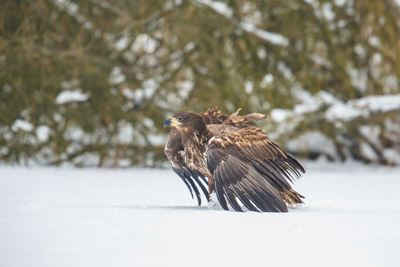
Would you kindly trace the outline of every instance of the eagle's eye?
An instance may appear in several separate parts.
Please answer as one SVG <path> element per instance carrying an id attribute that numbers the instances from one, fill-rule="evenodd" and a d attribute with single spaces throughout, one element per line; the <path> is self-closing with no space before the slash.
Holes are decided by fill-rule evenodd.
<path id="1" fill-rule="evenodd" d="M 178 121 L 182 122 L 181 121 L 184 119 L 182 117 L 178 117 Z"/>

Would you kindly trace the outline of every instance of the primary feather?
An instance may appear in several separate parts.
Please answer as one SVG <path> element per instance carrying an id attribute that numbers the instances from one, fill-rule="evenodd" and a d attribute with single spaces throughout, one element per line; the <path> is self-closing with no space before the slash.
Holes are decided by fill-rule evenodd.
<path id="1" fill-rule="evenodd" d="M 265 115 L 254 113 L 243 116 L 238 115 L 239 110 L 231 115 L 224 115 L 216 107 L 202 114 L 198 114 L 187 112 L 178 113 L 164 122 L 164 126 L 171 126 L 169 138 L 164 151 L 172 166 L 173 170 L 181 177 L 193 196 L 193 191 L 200 206 L 201 199 L 199 187 L 208 201 L 211 193 L 215 192 L 219 202 L 224 210 L 229 210 L 228 203 L 235 211 L 243 211 L 241 204 L 247 209 L 252 211 L 275 212 L 287 212 L 287 204 L 303 203 L 301 194 L 292 189 L 288 181 L 292 182 L 305 172 L 299 162 L 285 152 L 275 143 L 268 138 L 262 130 L 248 124 L 252 121 L 266 119 Z"/>

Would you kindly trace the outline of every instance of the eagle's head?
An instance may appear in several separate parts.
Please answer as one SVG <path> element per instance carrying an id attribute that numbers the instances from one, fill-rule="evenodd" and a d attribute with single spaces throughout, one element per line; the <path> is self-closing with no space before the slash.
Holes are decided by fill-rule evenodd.
<path id="1" fill-rule="evenodd" d="M 173 127 L 175 127 L 179 129 L 198 130 L 202 130 L 206 128 L 206 126 L 201 116 L 198 115 L 194 113 L 188 112 L 180 112 L 169 118 L 164 121 L 164 128 L 168 126 Z"/>

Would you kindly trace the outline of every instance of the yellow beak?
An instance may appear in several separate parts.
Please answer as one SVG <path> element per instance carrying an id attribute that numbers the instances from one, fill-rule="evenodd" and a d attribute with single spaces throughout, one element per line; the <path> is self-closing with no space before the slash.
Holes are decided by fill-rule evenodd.
<path id="1" fill-rule="evenodd" d="M 164 128 L 168 126 L 175 127 L 180 126 L 181 124 L 176 118 L 172 117 L 170 118 L 169 118 L 165 120 L 163 125 L 164 127 Z"/>

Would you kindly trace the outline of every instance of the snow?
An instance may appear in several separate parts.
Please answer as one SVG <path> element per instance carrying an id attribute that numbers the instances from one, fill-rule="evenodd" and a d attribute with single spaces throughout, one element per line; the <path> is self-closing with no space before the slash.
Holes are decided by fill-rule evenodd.
<path id="1" fill-rule="evenodd" d="M 224 2 L 209 0 L 196 0 L 193 2 L 198 3 L 207 6 L 214 10 L 216 12 L 220 14 L 226 16 L 224 17 L 230 18 L 232 17 L 233 13 L 232 9 L 225 3 Z"/>
<path id="2" fill-rule="evenodd" d="M 181 99 L 186 99 L 189 97 L 190 93 L 194 88 L 194 82 L 191 80 L 184 80 L 182 81 L 178 81 L 176 84 L 177 90 L 178 88 L 178 93 Z"/>
<path id="3" fill-rule="evenodd" d="M 22 131 L 29 132 L 33 130 L 33 125 L 29 122 L 24 120 L 18 119 L 13 123 L 13 125 L 11 127 L 13 131 L 17 131 L 21 130 Z"/>
<path id="4" fill-rule="evenodd" d="M 333 122 L 337 120 L 348 121 L 350 121 L 358 117 L 362 116 L 366 116 L 369 114 L 367 110 L 362 110 L 355 108 L 353 104 L 349 101 L 347 105 L 346 104 L 342 102 L 338 102 L 337 104 L 333 105 L 326 111 L 325 116 L 327 120 Z"/>
<path id="5" fill-rule="evenodd" d="M 184 51 L 187 53 L 191 51 L 195 48 L 196 44 L 193 42 L 188 42 L 185 46 Z"/>
<path id="6" fill-rule="evenodd" d="M 256 26 L 250 23 L 242 21 L 240 24 L 241 29 L 247 32 L 250 32 L 262 39 L 273 44 L 281 46 L 286 46 L 289 44 L 289 40 L 285 37 L 283 35 L 266 31 L 256 27 Z"/>
<path id="7" fill-rule="evenodd" d="M 276 108 L 271 111 L 270 116 L 272 119 L 274 121 L 278 123 L 283 123 L 291 114 L 291 112 L 289 110 L 281 109 Z"/>
<path id="8" fill-rule="evenodd" d="M 346 4 L 346 0 L 336 0 L 334 1 L 337 6 L 341 7 L 345 5 Z"/>
<path id="9" fill-rule="evenodd" d="M 252 23 L 245 21 L 241 21 L 237 24 L 243 31 L 251 33 L 262 39 L 275 45 L 283 46 L 287 46 L 289 43 L 289 39 L 280 34 L 267 31 L 261 29 Z M 218 1 L 208 0 L 194 0 L 195 3 L 209 7 L 217 13 L 224 16 L 228 19 L 232 21 L 234 20 L 233 15 L 233 10 L 226 3 Z"/>
<path id="10" fill-rule="evenodd" d="M 149 134 L 147 137 L 150 143 L 154 146 L 161 146 L 163 147 L 167 141 L 167 139 L 165 135 L 159 134 Z"/>
<path id="11" fill-rule="evenodd" d="M 83 102 L 88 100 L 90 96 L 90 94 L 84 93 L 79 89 L 74 89 L 76 90 L 65 90 L 61 92 L 61 93 L 57 95 L 56 100 L 55 100 L 57 104 L 62 104 L 74 102 Z"/>
<path id="12" fill-rule="evenodd" d="M 61 9 L 65 9 L 70 13 L 77 13 L 79 9 L 79 5 L 72 2 L 68 0 L 54 0 L 55 4 Z"/>
<path id="13" fill-rule="evenodd" d="M 329 108 L 325 114 L 326 118 L 331 121 L 339 120 L 348 121 L 360 116 L 364 117 L 368 116 L 370 112 L 388 112 L 393 110 L 400 109 L 400 93 L 395 95 L 383 95 L 369 96 L 362 98 L 354 100 L 350 100 L 345 103 L 339 102 L 333 105 Z"/>
<path id="14" fill-rule="evenodd" d="M 157 43 L 155 39 L 150 36 L 146 34 L 139 34 L 136 38 L 134 42 L 131 47 L 132 50 L 138 53 L 143 51 L 144 52 L 148 54 L 153 54 L 155 51 L 157 47 Z"/>
<path id="15" fill-rule="evenodd" d="M 381 135 L 382 131 L 381 127 L 377 125 L 363 125 L 359 127 L 359 131 L 367 140 L 375 145 L 375 146 L 380 147 L 381 145 L 379 141 L 379 136 Z"/>
<path id="16" fill-rule="evenodd" d="M 361 142 L 360 143 L 360 153 L 368 159 L 372 161 L 377 161 L 378 159 L 378 158 L 372 147 L 367 143 L 363 141 Z"/>
<path id="17" fill-rule="evenodd" d="M 271 74 L 269 73 L 265 75 L 260 83 L 260 87 L 262 88 L 266 88 L 268 86 L 272 85 L 274 81 L 274 76 Z"/>
<path id="18" fill-rule="evenodd" d="M 185 186 L 171 170 L 133 169 L 79 169 L 39 167 L 30 168 L 1 166 L 0 171 L 0 266 L 213 266 L 389 266 L 397 266 L 400 259 L 398 251 L 400 244 L 400 199 L 398 195 L 400 187 L 399 168 L 391 168 L 351 164 L 335 165 L 322 162 L 315 164 L 306 164 L 307 173 L 294 187 L 306 197 L 306 205 L 290 209 L 290 213 L 240 213 L 206 209 L 206 205 L 199 207 L 190 198 Z"/>
<path id="19" fill-rule="evenodd" d="M 127 99 L 136 103 L 141 103 L 145 95 L 145 92 L 141 89 L 133 90 L 129 88 L 125 87 L 124 89 L 123 87 L 122 93 Z"/>
<path id="20" fill-rule="evenodd" d="M 127 145 L 132 144 L 133 140 L 134 140 L 134 136 L 137 132 L 134 128 L 130 122 L 122 121 L 123 122 L 119 122 L 118 129 L 119 127 L 119 131 L 117 137 L 118 143 L 121 144 Z"/>
<path id="21" fill-rule="evenodd" d="M 265 60 L 267 57 L 267 52 L 264 50 L 266 49 L 260 48 L 257 50 L 257 54 L 260 59 Z"/>
<path id="22" fill-rule="evenodd" d="M 334 142 L 321 132 L 315 131 L 307 131 L 298 137 L 290 140 L 286 145 L 286 147 L 289 151 L 293 151 L 305 153 L 310 153 L 314 152 L 323 154 L 324 155 L 328 155 L 332 158 L 336 158 L 336 148 Z"/>
<path id="23" fill-rule="evenodd" d="M 122 72 L 121 68 L 117 67 L 113 67 L 112 71 L 109 78 L 109 82 L 110 84 L 115 85 L 123 83 L 126 79 L 125 75 Z"/>
<path id="24" fill-rule="evenodd" d="M 277 122 L 282 122 L 289 118 L 296 117 L 300 117 L 305 114 L 315 112 L 323 106 L 326 105 L 328 107 L 324 114 L 325 118 L 329 121 L 333 122 L 338 121 L 350 121 L 358 117 L 367 117 L 374 112 L 387 112 L 400 109 L 400 94 L 375 95 L 363 97 L 364 98 L 355 99 L 344 102 L 335 97 L 331 94 L 325 91 L 321 91 L 314 95 L 312 95 L 308 92 L 303 90 L 293 90 L 292 94 L 302 103 L 295 105 L 294 110 L 275 109 L 271 111 L 271 118 Z"/>
<path id="25" fill-rule="evenodd" d="M 354 105 L 359 108 L 366 108 L 369 110 L 376 112 L 380 111 L 381 112 L 386 112 L 400 108 L 400 94 L 394 95 L 386 94 L 388 95 L 372 96 L 368 96 L 355 101 L 354 100 Z"/>
<path id="26" fill-rule="evenodd" d="M 295 87 L 290 91 L 293 97 L 298 103 L 291 109 L 283 109 L 275 108 L 270 111 L 270 118 L 274 125 L 268 132 L 269 137 L 275 140 L 283 136 L 287 136 L 299 129 L 303 121 L 307 121 L 311 118 L 315 118 L 315 113 L 320 114 L 316 117 L 323 117 L 335 127 L 340 133 L 345 129 L 344 124 L 360 118 L 367 119 L 371 117 L 378 117 L 380 113 L 391 112 L 396 115 L 400 110 L 400 94 L 374 95 L 343 101 L 328 92 L 321 91 L 313 95 L 299 87 Z M 361 140 L 358 141 L 362 155 L 373 161 L 385 161 L 389 164 L 394 164 L 400 161 L 400 157 L 391 151 L 384 152 L 385 147 L 391 148 L 390 143 L 380 140 L 382 136 L 387 136 L 392 140 L 397 140 L 398 132 L 400 131 L 400 127 L 391 127 L 399 124 L 394 122 L 384 121 L 386 126 L 382 129 L 375 120 L 366 120 L 368 125 L 361 125 L 359 131 L 368 142 L 360 144 Z M 351 145 L 340 135 L 331 135 L 324 138 L 317 138 L 306 131 L 303 135 L 297 138 L 292 138 L 287 142 L 287 146 L 293 153 L 298 152 L 304 153 L 306 149 L 328 155 L 332 158 L 339 158 L 336 146 L 338 143 L 344 154 L 348 154 L 346 150 Z"/>
<path id="27" fill-rule="evenodd" d="M 400 165 L 400 154 L 396 149 L 388 148 L 386 149 L 384 149 L 383 153 L 386 159 L 390 159 L 393 164 L 395 164 Z"/>
<path id="28" fill-rule="evenodd" d="M 125 37 L 120 38 L 115 44 L 116 49 L 120 51 L 124 50 L 128 47 L 129 43 L 129 38 L 125 36 Z"/>
<path id="29" fill-rule="evenodd" d="M 244 84 L 245 85 L 244 88 L 246 93 L 248 94 L 252 94 L 254 86 L 254 83 L 252 81 L 248 80 L 246 80 Z"/>
<path id="30" fill-rule="evenodd" d="M 332 4 L 330 3 L 325 3 L 323 4 L 322 5 L 322 12 L 326 20 L 331 21 L 335 18 L 335 14 L 333 10 L 332 9 Z"/>
<path id="31" fill-rule="evenodd" d="M 357 90 L 361 92 L 366 93 L 368 89 L 368 83 L 369 79 L 367 71 L 364 69 L 357 69 L 353 67 L 349 65 L 346 66 L 346 70 L 351 80 L 352 86 Z M 357 47 L 356 50 L 357 52 Z"/>
<path id="32" fill-rule="evenodd" d="M 51 131 L 49 127 L 45 125 L 41 125 L 36 128 L 36 133 L 37 137 L 40 142 L 44 142 L 48 141 L 50 134 Z"/>

